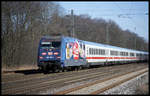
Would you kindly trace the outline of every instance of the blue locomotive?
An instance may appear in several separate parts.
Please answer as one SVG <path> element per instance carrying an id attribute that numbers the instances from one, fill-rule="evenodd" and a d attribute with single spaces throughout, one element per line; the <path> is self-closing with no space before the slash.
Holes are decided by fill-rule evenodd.
<path id="1" fill-rule="evenodd" d="M 70 70 L 74 69 L 88 68 L 91 66 L 100 65 L 104 65 L 121 63 L 124 64 L 134 62 L 148 61 L 148 52 L 140 51 L 124 48 L 103 44 L 86 41 L 80 40 L 76 38 L 60 36 L 46 36 L 42 37 L 39 44 L 38 53 L 38 68 L 46 72 L 50 70 L 55 72 L 64 71 L 70 69 Z"/>
<path id="2" fill-rule="evenodd" d="M 45 37 L 41 38 L 38 50 L 38 67 L 44 71 L 48 71 L 51 70 L 55 72 L 60 71 L 65 71 L 65 70 L 74 68 L 84 66 L 86 67 L 85 49 L 85 46 L 83 41 L 73 38 L 61 36 L 52 36 L 54 37 L 47 36 L 43 36 Z"/>

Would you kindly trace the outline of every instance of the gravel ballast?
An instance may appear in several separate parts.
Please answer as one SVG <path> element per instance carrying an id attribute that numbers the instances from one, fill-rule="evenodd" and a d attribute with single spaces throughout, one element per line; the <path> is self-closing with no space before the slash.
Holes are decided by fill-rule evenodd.
<path id="1" fill-rule="evenodd" d="M 143 89 L 143 86 L 144 86 L 147 84 L 148 87 L 148 73 L 149 72 L 145 73 L 139 76 L 124 83 L 123 83 L 120 85 L 106 91 L 100 94 L 148 94 L 148 91 L 147 93 L 148 88 L 146 87 L 147 88 L 144 87 L 145 90 L 146 88 L 146 91 L 144 90 L 144 91 L 140 89 Z M 86 83 L 83 81 L 81 82 L 73 83 L 73 84 L 59 88 L 55 88 L 48 90 L 45 92 L 38 92 L 41 94 L 55 94 L 55 92 L 60 92 L 58 91 L 64 90 L 75 87 Z"/>
<path id="2" fill-rule="evenodd" d="M 148 77 L 148 72 L 145 73 L 141 75 L 126 82 L 121 84 L 122 85 L 117 86 L 102 93 L 100 94 L 148 94 L 149 93 L 148 90 L 149 84 L 148 80 L 149 82 Z"/>

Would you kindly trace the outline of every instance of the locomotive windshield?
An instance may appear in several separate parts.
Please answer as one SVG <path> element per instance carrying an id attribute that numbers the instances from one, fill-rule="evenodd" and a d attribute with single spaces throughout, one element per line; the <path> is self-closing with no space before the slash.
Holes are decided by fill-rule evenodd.
<path id="1" fill-rule="evenodd" d="M 52 42 L 42 42 L 41 45 L 42 48 L 60 48 L 61 42 L 59 41 L 54 41 Z"/>

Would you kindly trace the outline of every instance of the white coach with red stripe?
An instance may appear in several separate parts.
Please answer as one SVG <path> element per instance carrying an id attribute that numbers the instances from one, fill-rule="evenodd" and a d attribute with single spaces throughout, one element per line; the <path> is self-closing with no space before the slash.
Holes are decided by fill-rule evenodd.
<path id="1" fill-rule="evenodd" d="M 85 53 L 87 62 L 89 63 L 94 62 L 92 63 L 101 62 L 133 62 L 137 61 L 141 59 L 141 55 L 143 57 L 144 55 L 148 55 L 148 53 L 147 52 L 132 50 L 133 49 L 122 48 L 114 46 L 102 44 L 91 42 L 87 41 L 83 41 L 85 42 Z"/>

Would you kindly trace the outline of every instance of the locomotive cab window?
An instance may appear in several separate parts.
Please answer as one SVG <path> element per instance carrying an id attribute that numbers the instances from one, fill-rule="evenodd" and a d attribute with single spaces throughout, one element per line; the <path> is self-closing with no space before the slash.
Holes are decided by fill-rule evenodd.
<path id="1" fill-rule="evenodd" d="M 50 42 L 41 42 L 41 47 L 44 48 L 60 48 L 61 44 L 61 42 L 59 41 L 54 41 Z"/>

